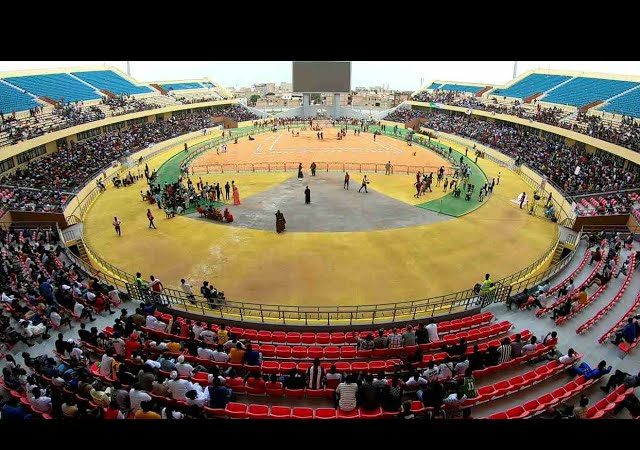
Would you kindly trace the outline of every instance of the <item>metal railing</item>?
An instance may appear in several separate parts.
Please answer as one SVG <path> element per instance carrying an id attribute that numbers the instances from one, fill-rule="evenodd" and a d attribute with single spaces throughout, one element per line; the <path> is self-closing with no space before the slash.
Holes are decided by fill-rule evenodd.
<path id="1" fill-rule="evenodd" d="M 203 174 L 233 172 L 280 172 L 297 171 L 299 165 L 299 161 L 293 161 L 291 162 L 272 162 L 250 163 L 224 164 L 216 164 L 196 165 L 190 166 L 192 175 L 199 174 Z M 342 162 L 334 162 L 316 161 L 316 170 L 326 172 L 334 171 L 345 172 L 349 171 L 361 173 L 366 172 L 378 173 L 379 172 L 386 172 L 386 165 L 378 163 Z M 421 171 L 422 173 L 437 172 L 440 166 L 403 165 L 397 164 L 391 166 L 391 174 L 411 174 Z M 445 167 L 446 174 L 450 175 L 453 173 L 450 167 Z M 305 166 L 303 170 L 307 171 L 309 169 Z"/>

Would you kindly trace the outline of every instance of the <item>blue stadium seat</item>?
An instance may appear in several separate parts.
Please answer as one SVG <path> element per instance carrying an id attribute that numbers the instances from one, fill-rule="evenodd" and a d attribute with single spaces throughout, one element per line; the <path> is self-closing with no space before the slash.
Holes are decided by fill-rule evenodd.
<path id="1" fill-rule="evenodd" d="M 161 87 L 167 91 L 172 90 L 185 90 L 202 89 L 205 87 L 201 83 L 195 82 L 185 82 L 183 83 L 176 83 L 160 84 Z"/>
<path id="2" fill-rule="evenodd" d="M 6 81 L 27 91 L 39 97 L 48 97 L 59 102 L 62 98 L 66 102 L 91 100 L 100 99 L 101 97 L 95 90 L 65 73 L 58 73 L 54 74 L 48 74 L 5 78 Z"/>
<path id="3" fill-rule="evenodd" d="M 474 94 L 485 88 L 482 86 L 477 86 L 457 84 L 451 84 L 447 83 L 440 87 L 439 90 L 447 91 L 460 92 L 472 93 Z"/>
<path id="4" fill-rule="evenodd" d="M 3 83 L 0 83 L 0 111 L 4 114 L 26 110 L 39 105 L 35 99 L 12 86 L 7 85 Z"/>
<path id="5" fill-rule="evenodd" d="M 563 82 L 568 80 L 573 77 L 560 75 L 551 75 L 534 73 L 524 78 L 507 88 L 503 89 L 497 89 L 490 92 L 491 95 L 511 97 L 516 98 L 523 99 L 532 95 L 545 92 Z"/>
<path id="6" fill-rule="evenodd" d="M 636 82 L 586 77 L 579 77 L 570 81 L 564 85 L 553 91 L 541 99 L 542 101 L 580 107 L 596 101 L 602 101 L 622 93 L 640 84 Z"/>
<path id="7" fill-rule="evenodd" d="M 110 70 L 103 70 L 101 71 L 72 72 L 73 75 L 94 86 L 99 89 L 107 90 L 117 95 L 126 94 L 130 95 L 150 93 L 154 92 L 150 87 L 144 86 L 138 86 L 132 83 L 115 72 Z"/>
<path id="8" fill-rule="evenodd" d="M 443 84 L 438 82 L 433 82 L 427 89 L 437 89 Z"/>
<path id="9" fill-rule="evenodd" d="M 640 117 L 640 89 L 637 89 L 613 100 L 601 109 L 603 111 L 635 117 Z"/>

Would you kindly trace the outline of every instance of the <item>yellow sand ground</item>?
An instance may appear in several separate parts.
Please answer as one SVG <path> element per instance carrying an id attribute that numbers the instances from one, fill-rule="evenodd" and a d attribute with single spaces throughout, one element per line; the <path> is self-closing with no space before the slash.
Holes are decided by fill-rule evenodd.
<path id="1" fill-rule="evenodd" d="M 189 278 L 195 286 L 206 280 L 223 290 L 229 299 L 276 304 L 328 305 L 333 304 L 371 304 L 431 297 L 471 287 L 489 272 L 495 280 L 521 269 L 540 257 L 555 238 L 557 231 L 556 224 L 527 214 L 510 201 L 521 191 L 530 191 L 518 175 L 480 158 L 479 163 L 490 179 L 501 171 L 501 182 L 485 205 L 466 216 L 430 225 L 369 232 L 325 233 L 284 233 L 247 229 L 182 217 L 166 219 L 164 213 L 153 206 L 158 230 L 149 230 L 145 214 L 148 205 L 140 200 L 138 188 L 109 189 L 97 199 L 85 220 L 85 234 L 91 247 L 108 261 L 131 273 L 138 271 L 159 277 L 167 287 L 178 287 L 180 278 Z M 243 198 L 284 180 L 284 173 L 233 174 Z M 386 193 L 397 198 L 402 195 L 399 175 L 387 177 L 376 175 L 376 183 Z M 114 214 L 122 219 L 123 237 L 117 237 L 110 224 Z M 212 180 L 223 182 L 221 176 L 211 175 Z"/>
<path id="2" fill-rule="evenodd" d="M 196 175 L 191 179 L 195 183 L 200 177 L 204 183 L 210 183 L 208 184 L 220 183 L 224 196 L 224 186 L 227 181 L 231 184 L 231 181 L 235 181 L 235 184 L 238 188 L 241 201 L 246 198 L 268 189 L 273 186 L 277 185 L 294 176 L 293 172 L 258 172 L 254 173 L 235 173 L 213 174 Z M 233 204 L 233 199 L 231 196 L 229 201 L 223 201 L 227 204 Z"/>

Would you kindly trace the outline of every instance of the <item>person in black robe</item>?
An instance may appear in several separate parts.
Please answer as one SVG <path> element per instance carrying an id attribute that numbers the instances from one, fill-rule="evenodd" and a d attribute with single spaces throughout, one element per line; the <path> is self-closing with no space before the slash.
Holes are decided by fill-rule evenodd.
<path id="1" fill-rule="evenodd" d="M 304 192 L 305 194 L 305 204 L 310 204 L 310 190 L 308 186 L 307 186 Z"/>
<path id="2" fill-rule="evenodd" d="M 299 163 L 298 172 L 298 178 L 300 181 L 303 177 L 302 169 L 302 165 L 303 164 Z"/>
<path id="3" fill-rule="evenodd" d="M 286 220 L 285 219 L 283 213 L 282 213 L 278 210 L 275 215 L 276 217 L 276 229 L 277 233 L 282 233 L 285 229 Z"/>

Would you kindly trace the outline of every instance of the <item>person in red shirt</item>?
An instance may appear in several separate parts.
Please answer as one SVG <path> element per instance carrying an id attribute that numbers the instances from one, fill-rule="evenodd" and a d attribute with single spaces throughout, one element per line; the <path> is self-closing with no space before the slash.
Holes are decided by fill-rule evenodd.
<path id="1" fill-rule="evenodd" d="M 149 228 L 152 228 L 157 229 L 154 223 L 154 217 L 151 212 L 150 209 L 148 209 L 146 214 L 149 221 Z"/>
<path id="2" fill-rule="evenodd" d="M 139 340 L 139 337 L 137 333 L 132 333 L 129 337 L 125 342 L 125 358 L 131 358 L 132 352 L 139 350 L 142 346 Z"/>

